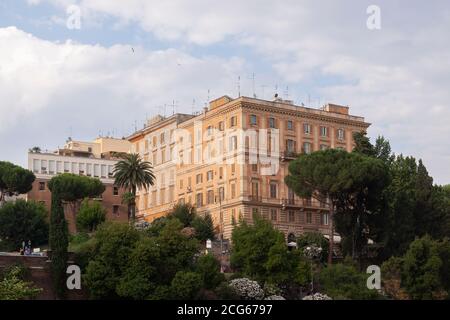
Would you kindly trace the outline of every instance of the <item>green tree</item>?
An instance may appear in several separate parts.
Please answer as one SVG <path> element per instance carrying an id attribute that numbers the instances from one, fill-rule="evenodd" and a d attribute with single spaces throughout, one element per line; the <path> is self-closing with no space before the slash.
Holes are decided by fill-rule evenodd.
<path id="1" fill-rule="evenodd" d="M 215 237 L 213 222 L 213 221 L 210 214 L 206 214 L 204 217 L 198 216 L 195 217 L 192 221 L 191 225 L 195 230 L 195 237 L 200 241 L 204 243 L 207 239 L 209 239 L 213 240 Z"/>
<path id="2" fill-rule="evenodd" d="M 36 288 L 32 282 L 26 282 L 23 278 L 23 268 L 19 266 L 14 266 L 6 271 L 0 278 L 0 300 L 26 300 L 35 298 L 42 290 L 41 288 Z"/>
<path id="3" fill-rule="evenodd" d="M 195 272 L 199 274 L 204 288 L 209 289 L 214 289 L 220 285 L 225 279 L 224 275 L 220 271 L 220 263 L 212 254 L 206 254 L 208 255 L 203 255 L 199 257 L 195 265 Z"/>
<path id="4" fill-rule="evenodd" d="M 33 202 L 27 202 L 23 200 L 18 200 L 14 203 L 7 203 L 2 207 L 0 209 L 0 237 L 2 240 L 0 243 L 5 250 L 16 250 L 22 246 L 22 242 L 30 240 L 32 245 L 36 246 L 48 243 L 48 232 L 49 227 L 47 221 L 47 213 L 45 208 L 43 205 Z"/>
<path id="5" fill-rule="evenodd" d="M 283 233 L 273 227 L 271 223 L 260 216 L 256 214 L 253 218 L 253 226 L 244 221 L 233 229 L 232 236 L 232 243 L 233 243 L 230 260 L 232 267 L 236 269 L 239 273 L 262 283 L 268 282 L 277 285 L 286 287 L 304 284 L 304 268 L 298 268 L 298 264 L 305 260 L 298 250 L 290 251 L 288 250 Z"/>
<path id="6" fill-rule="evenodd" d="M 91 256 L 94 258 L 88 262 L 84 276 L 84 280 L 88 288 L 90 296 L 95 299 L 110 299 L 119 297 L 116 288 L 120 282 L 122 276 L 128 265 L 132 253 L 139 239 L 139 232 L 127 224 L 109 222 L 100 226 L 94 236 L 94 244 Z"/>
<path id="7" fill-rule="evenodd" d="M 66 268 L 68 256 L 67 250 L 68 246 L 68 234 L 67 223 L 65 219 L 63 206 L 62 202 L 63 200 L 58 192 L 59 181 L 55 180 L 52 185 L 53 190 L 52 193 L 52 200 L 50 222 L 49 243 L 51 250 L 51 271 L 54 290 L 58 297 L 64 298 L 65 294 L 65 284 Z"/>
<path id="8" fill-rule="evenodd" d="M 387 167 L 382 161 L 356 152 L 352 153 L 334 149 L 330 149 L 309 154 L 304 154 L 289 164 L 289 174 L 285 179 L 286 184 L 300 197 L 314 197 L 323 202 L 329 198 L 330 222 L 330 229 L 334 230 L 334 219 L 336 218 L 336 228 L 340 235 L 351 240 L 351 252 L 353 256 L 360 256 L 362 249 L 367 243 L 371 224 L 380 213 L 379 206 L 379 199 L 389 178 Z M 333 241 L 331 236 L 328 263 L 332 263 Z"/>
<path id="9" fill-rule="evenodd" d="M 103 223 L 93 237 L 94 245 L 90 254 L 91 259 L 86 268 L 84 279 L 92 298 L 101 299 L 108 299 L 120 297 L 132 299 L 168 299 L 171 295 L 170 286 L 177 272 L 182 271 L 194 272 L 195 268 L 195 261 L 194 257 L 199 251 L 199 242 L 195 239 L 189 238 L 182 233 L 183 225 L 176 219 L 169 219 L 157 235 L 138 231 L 128 225 Z"/>
<path id="10" fill-rule="evenodd" d="M 66 267 L 68 255 L 67 251 L 69 242 L 67 224 L 64 213 L 63 202 L 69 202 L 74 204 L 78 203 L 81 199 L 94 197 L 104 192 L 105 187 L 98 179 L 94 179 L 87 177 L 78 176 L 71 174 L 62 174 L 52 178 L 49 182 L 48 186 L 52 194 L 52 200 L 50 220 L 49 242 L 51 250 L 51 268 L 54 288 L 56 293 L 60 298 L 64 297 L 66 285 L 65 283 L 66 273 Z M 73 213 L 76 215 L 74 207 Z"/>
<path id="11" fill-rule="evenodd" d="M 13 164 L 9 162 L 0 161 L 0 206 L 4 203 L 6 195 L 11 196 L 20 194 L 24 194 L 32 189 L 32 185 L 35 180 L 35 176 L 32 172 L 21 167 Z"/>
<path id="12" fill-rule="evenodd" d="M 339 263 L 334 265 L 329 265 L 321 270 L 319 274 L 320 292 L 324 293 L 336 300 L 348 299 L 355 300 L 370 300 L 379 298 L 380 296 L 376 290 L 369 290 L 366 285 L 367 279 L 367 274 L 359 272 L 353 265 Z"/>
<path id="13" fill-rule="evenodd" d="M 78 229 L 81 230 L 91 232 L 95 231 L 99 225 L 105 221 L 106 217 L 106 211 L 103 207 L 101 203 L 97 201 L 90 203 L 88 199 L 85 199 L 82 203 L 79 211 L 77 215 L 77 219 L 76 221 Z"/>
<path id="14" fill-rule="evenodd" d="M 143 161 L 139 155 L 140 154 L 124 154 L 122 160 L 118 161 L 115 166 L 113 172 L 116 185 L 127 190 L 133 195 L 132 199 L 135 200 L 137 189 L 147 189 L 154 184 L 155 177 L 153 173 L 153 169 L 151 163 L 147 161 Z M 133 225 L 135 221 L 135 208 L 136 206 L 135 201 L 131 201 L 128 206 L 129 220 Z"/>
<path id="15" fill-rule="evenodd" d="M 178 271 L 172 281 L 170 289 L 171 293 L 171 298 L 175 300 L 191 300 L 195 298 L 199 292 L 201 285 L 201 279 L 199 274 L 193 272 L 185 271 Z"/>
<path id="16" fill-rule="evenodd" d="M 447 293 L 443 293 L 442 272 L 444 264 L 440 255 L 439 244 L 437 241 L 433 241 L 428 235 L 412 242 L 408 250 L 403 258 L 402 285 L 406 290 L 412 299 L 430 299 L 442 297 L 447 295 Z"/>
<path id="17" fill-rule="evenodd" d="M 179 220 L 183 225 L 185 227 L 190 227 L 195 217 L 197 216 L 195 207 L 190 204 L 176 204 L 173 208 L 168 215 L 168 218 L 175 218 Z"/>
<path id="18" fill-rule="evenodd" d="M 105 191 L 105 187 L 100 179 L 66 173 L 57 176 L 51 179 L 48 185 L 53 194 L 55 188 L 53 186 L 55 180 L 58 180 L 58 192 L 63 201 L 70 204 L 72 208 L 72 213 L 74 221 L 77 221 L 77 214 L 81 205 L 81 202 L 88 197 L 89 199 L 99 197 Z"/>

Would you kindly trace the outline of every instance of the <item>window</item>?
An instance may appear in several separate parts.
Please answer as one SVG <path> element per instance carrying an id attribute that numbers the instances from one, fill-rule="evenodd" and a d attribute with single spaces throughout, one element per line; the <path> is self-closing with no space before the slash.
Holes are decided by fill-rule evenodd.
<path id="1" fill-rule="evenodd" d="M 293 204 L 295 197 L 294 191 L 290 188 L 288 188 L 288 198 Z"/>
<path id="2" fill-rule="evenodd" d="M 269 119 L 269 128 L 273 128 L 277 127 L 275 125 L 275 118 L 271 117 Z"/>
<path id="3" fill-rule="evenodd" d="M 271 182 L 270 185 L 270 198 L 277 198 L 277 183 L 275 182 Z"/>
<path id="4" fill-rule="evenodd" d="M 222 121 L 220 121 L 218 126 L 220 131 L 224 131 L 224 122 Z"/>
<path id="5" fill-rule="evenodd" d="M 231 165 L 231 174 L 234 175 L 235 173 L 235 166 L 236 168 L 235 163 L 234 163 L 232 164 Z"/>
<path id="6" fill-rule="evenodd" d="M 252 172 L 258 172 L 258 165 L 256 164 L 252 164 L 252 168 L 251 166 L 252 170 Z"/>
<path id="7" fill-rule="evenodd" d="M 253 181 L 255 182 L 252 182 L 252 195 L 254 198 L 258 198 L 259 192 L 259 183 L 257 181 Z"/>
<path id="8" fill-rule="evenodd" d="M 92 164 L 87 164 L 86 167 L 86 174 L 87 176 L 91 176 L 92 174 Z"/>
<path id="9" fill-rule="evenodd" d="M 197 193 L 196 198 L 196 205 L 197 207 L 201 207 L 203 204 L 203 194 L 201 193 Z"/>
<path id="10" fill-rule="evenodd" d="M 202 183 L 202 174 L 197 174 L 196 177 L 196 182 L 197 184 Z"/>
<path id="11" fill-rule="evenodd" d="M 114 186 L 113 189 L 113 194 L 114 196 L 118 196 L 119 194 L 119 188 L 116 186 Z"/>
<path id="12" fill-rule="evenodd" d="M 340 128 L 337 132 L 338 140 L 344 140 L 344 137 L 345 133 L 344 129 Z"/>
<path id="13" fill-rule="evenodd" d="M 45 182 L 39 182 L 39 191 L 44 191 L 45 189 Z"/>
<path id="14" fill-rule="evenodd" d="M 322 126 L 320 128 L 321 136 L 324 137 L 328 137 L 328 127 Z"/>
<path id="15" fill-rule="evenodd" d="M 139 153 L 139 142 L 137 142 L 136 141 L 135 146 L 136 153 Z"/>
<path id="16" fill-rule="evenodd" d="M 102 178 L 106 178 L 107 174 L 107 166 L 105 165 L 101 165 L 101 176 Z"/>
<path id="17" fill-rule="evenodd" d="M 211 136 L 213 132 L 213 128 L 210 124 L 207 128 L 206 133 L 207 131 L 207 136 Z"/>
<path id="18" fill-rule="evenodd" d="M 251 116 L 250 114 L 250 124 L 253 125 L 257 125 L 257 116 L 252 114 Z"/>
<path id="19" fill-rule="evenodd" d="M 287 129 L 290 130 L 294 130 L 294 125 L 292 120 L 288 120 L 287 123 Z"/>
<path id="20" fill-rule="evenodd" d="M 191 187 L 192 183 L 191 185 L 191 179 L 192 181 L 191 177 L 188 177 L 188 187 Z"/>
<path id="21" fill-rule="evenodd" d="M 237 148 L 237 136 L 233 136 L 229 137 L 229 151 L 236 150 Z"/>
<path id="22" fill-rule="evenodd" d="M 275 209 L 271 209 L 271 220 L 273 221 L 277 221 L 277 210 Z"/>
<path id="23" fill-rule="evenodd" d="M 163 144 L 165 143 L 165 132 L 162 132 L 160 135 L 160 143 Z"/>
<path id="24" fill-rule="evenodd" d="M 92 153 L 92 147 L 88 147 L 88 152 Z"/>
<path id="25" fill-rule="evenodd" d="M 207 181 L 209 181 L 213 180 L 213 170 L 211 170 L 207 172 Z"/>
<path id="26" fill-rule="evenodd" d="M 288 214 L 288 218 L 289 222 L 295 222 L 295 212 L 293 211 L 289 211 Z"/>
<path id="27" fill-rule="evenodd" d="M 232 199 L 235 198 L 236 194 L 236 187 L 234 183 L 232 184 L 231 185 L 231 197 Z"/>
<path id="28" fill-rule="evenodd" d="M 293 152 L 291 153 L 295 152 L 295 141 L 290 139 L 289 139 L 287 140 L 286 141 L 286 150 L 289 152 Z"/>
<path id="29" fill-rule="evenodd" d="M 100 173 L 100 165 L 96 164 L 94 166 L 94 177 L 99 177 Z"/>
<path id="30" fill-rule="evenodd" d="M 213 204 L 214 202 L 214 191 L 212 190 L 208 190 L 207 193 L 207 204 Z"/>
<path id="31" fill-rule="evenodd" d="M 329 214 L 327 213 L 323 213 L 321 217 L 322 226 L 323 225 L 328 225 L 329 223 Z"/>
<path id="32" fill-rule="evenodd" d="M 119 205 L 113 205 L 113 214 L 117 216 L 119 216 Z"/>
<path id="33" fill-rule="evenodd" d="M 306 141 L 303 145 L 303 151 L 306 155 L 307 154 L 311 153 L 311 143 L 307 142 Z"/>
<path id="34" fill-rule="evenodd" d="M 312 224 L 312 214 L 311 212 L 307 212 L 306 215 L 306 221 L 308 224 Z"/>
<path id="35" fill-rule="evenodd" d="M 326 150 L 328 149 L 328 145 L 322 144 L 320 146 L 320 150 L 323 150 L 321 151 Z"/>
<path id="36" fill-rule="evenodd" d="M 220 167 L 219 170 L 219 179 L 223 179 L 223 167 Z"/>
<path id="37" fill-rule="evenodd" d="M 311 134 L 311 125 L 307 123 L 304 123 L 303 128 L 304 126 L 304 134 L 308 134 L 307 135 Z"/>
<path id="38" fill-rule="evenodd" d="M 232 116 L 230 119 L 230 127 L 233 127 L 237 125 L 237 118 L 236 116 Z"/>
<path id="39" fill-rule="evenodd" d="M 180 189 L 183 189 L 183 181 L 184 180 L 180 179 L 179 186 Z"/>
<path id="40" fill-rule="evenodd" d="M 225 191 L 224 187 L 220 187 L 218 190 L 219 196 L 219 200 L 220 202 L 225 200 Z"/>
<path id="41" fill-rule="evenodd" d="M 259 211 L 258 208 L 252 208 L 252 215 L 258 214 Z"/>
<path id="42" fill-rule="evenodd" d="M 163 147 L 161 150 L 161 163 L 165 163 L 166 161 L 165 157 L 166 151 L 165 147 L 164 149 Z"/>

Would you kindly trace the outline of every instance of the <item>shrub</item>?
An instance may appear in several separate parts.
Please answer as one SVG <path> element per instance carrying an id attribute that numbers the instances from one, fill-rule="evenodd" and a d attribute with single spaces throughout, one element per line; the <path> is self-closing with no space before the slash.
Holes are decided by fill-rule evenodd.
<path id="1" fill-rule="evenodd" d="M 358 272 L 354 266 L 343 264 L 335 264 L 322 269 L 319 275 L 319 280 L 321 291 L 334 299 L 350 299 L 355 300 L 376 299 L 380 297 L 380 296 L 376 290 L 369 290 L 366 285 L 368 275 Z"/>
<path id="2" fill-rule="evenodd" d="M 33 299 L 43 290 L 35 287 L 31 282 L 27 282 L 23 280 L 24 271 L 22 267 L 18 266 L 14 266 L 4 273 L 3 278 L 0 282 L 0 300 L 16 300 Z"/>
<path id="3" fill-rule="evenodd" d="M 233 287 L 241 299 L 248 300 L 262 300 L 264 297 L 264 291 L 256 281 L 253 281 L 247 278 L 238 278 L 240 279 L 235 279 L 230 282 L 230 286 Z"/>

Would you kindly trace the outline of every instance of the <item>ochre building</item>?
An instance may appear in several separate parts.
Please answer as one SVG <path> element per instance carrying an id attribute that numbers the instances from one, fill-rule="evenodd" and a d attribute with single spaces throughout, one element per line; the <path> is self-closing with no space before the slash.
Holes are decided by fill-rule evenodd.
<path id="1" fill-rule="evenodd" d="M 155 117 L 148 122 L 145 128 L 136 132 L 127 139 L 131 142 L 131 152 L 140 153 L 143 158 L 153 164 L 156 177 L 155 185 L 148 190 L 139 190 L 137 200 L 137 219 L 150 222 L 168 213 L 176 203 L 190 203 L 196 206 L 198 214 L 211 214 L 218 233 L 225 238 L 230 238 L 234 223 L 242 219 L 251 223 L 253 214 L 257 213 L 269 220 L 290 239 L 306 231 L 319 231 L 328 236 L 330 232 L 328 210 L 328 204 L 311 199 L 298 198 L 284 183 L 290 161 L 298 155 L 328 148 L 337 148 L 350 151 L 354 148 L 353 133 L 364 131 L 370 126 L 362 117 L 349 115 L 349 107 L 329 104 L 320 109 L 307 108 L 279 98 L 269 101 L 245 97 L 234 99 L 224 96 L 209 103 L 202 113 L 194 115 L 178 114 L 168 117 Z"/>

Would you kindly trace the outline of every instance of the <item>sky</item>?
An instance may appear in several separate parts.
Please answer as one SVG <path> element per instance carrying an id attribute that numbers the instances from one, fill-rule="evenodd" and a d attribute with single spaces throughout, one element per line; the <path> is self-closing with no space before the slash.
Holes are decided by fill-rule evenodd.
<path id="1" fill-rule="evenodd" d="M 283 0 L 279 1 L 247 0 L 208 1 L 204 0 L 127 0 L 0 0 L 0 159 L 27 166 L 27 150 L 34 146 L 51 150 L 63 145 L 68 137 L 78 140 L 92 140 L 100 135 L 123 137 L 142 127 L 147 118 L 157 114 L 170 115 L 174 112 L 190 113 L 201 110 L 208 101 L 226 94 L 232 97 L 242 95 L 270 99 L 277 93 L 283 98 L 315 108 L 329 102 L 350 106 L 350 114 L 362 116 L 373 125 L 367 131 L 373 142 L 379 134 L 390 140 L 393 151 L 422 159 L 437 184 L 450 184 L 450 5 L 447 0 L 422 1 L 376 0 Z"/>

